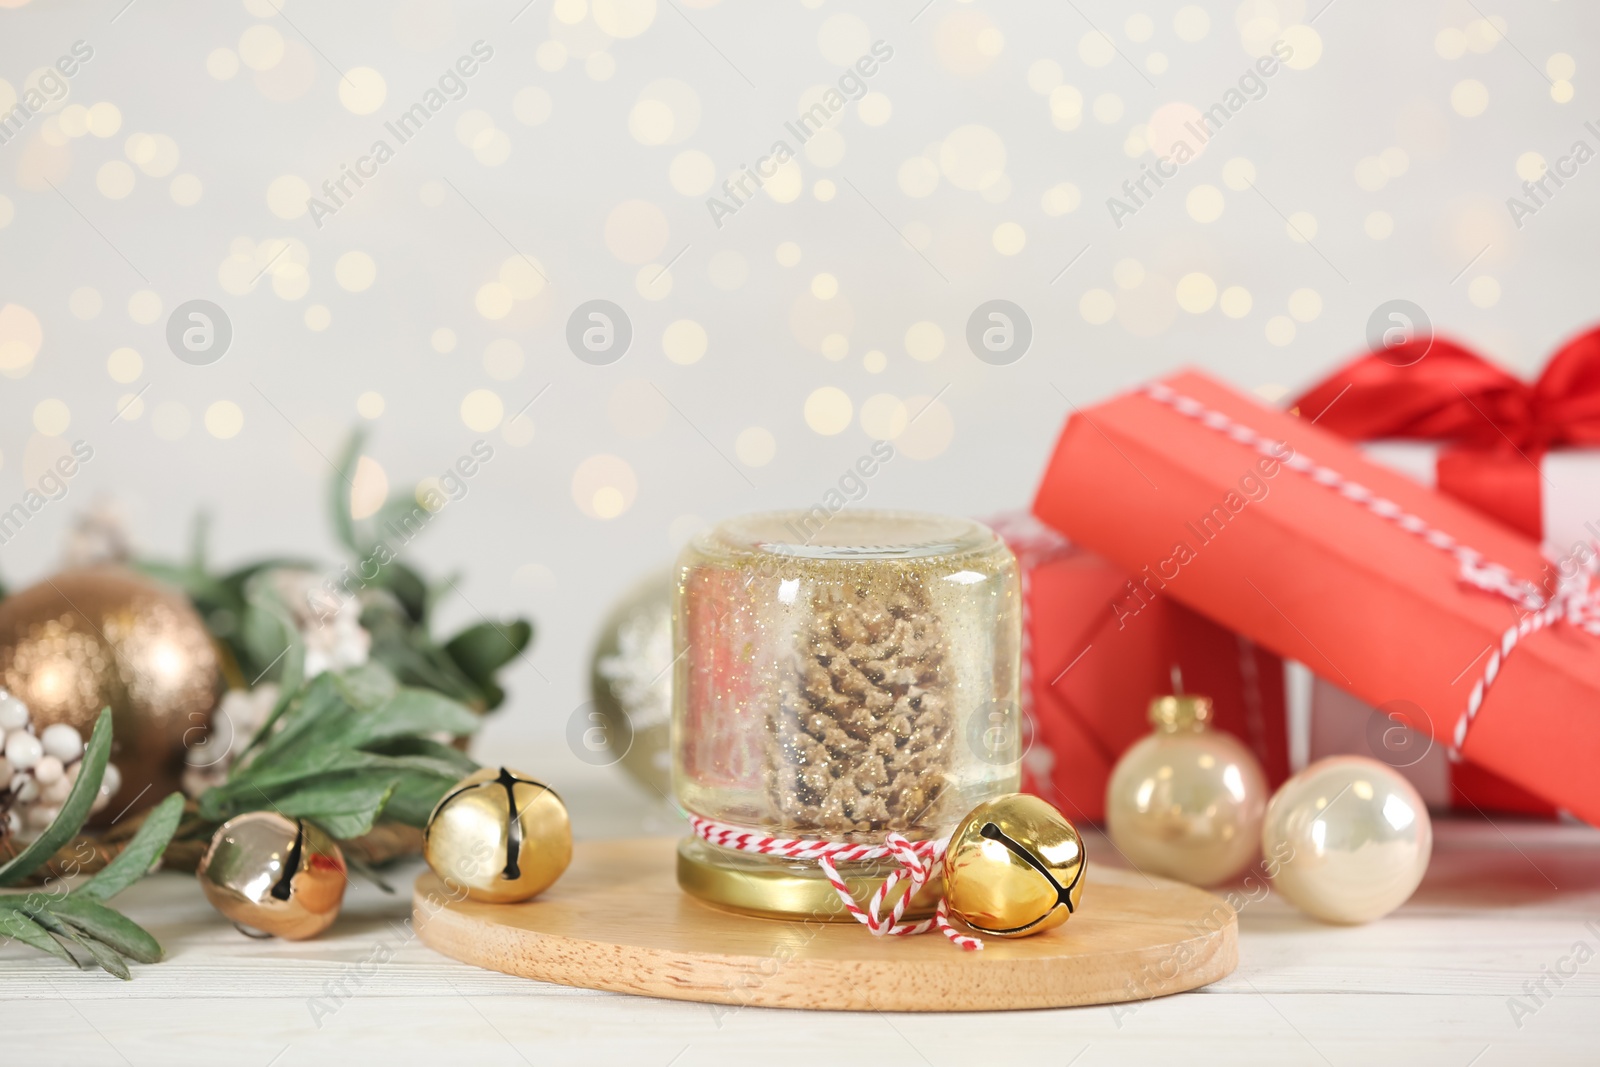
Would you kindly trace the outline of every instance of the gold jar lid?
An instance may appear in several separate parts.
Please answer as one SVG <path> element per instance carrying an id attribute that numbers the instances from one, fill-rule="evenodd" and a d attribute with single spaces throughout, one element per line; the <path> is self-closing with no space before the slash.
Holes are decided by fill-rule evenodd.
<path id="1" fill-rule="evenodd" d="M 1148 711 L 1148 721 L 1158 729 L 1169 731 L 1192 730 L 1203 728 L 1212 718 L 1213 704 L 1209 697 L 1194 695 L 1167 695 L 1151 699 Z"/>
<path id="2" fill-rule="evenodd" d="M 785 863 L 779 857 L 751 856 L 714 846 L 698 838 L 688 836 L 678 846 L 677 876 L 680 887 L 692 896 L 713 905 L 746 914 L 778 919 L 841 922 L 855 921 L 816 863 Z M 892 859 L 870 864 L 841 865 L 840 873 L 858 905 L 863 907 L 897 865 Z M 906 907 L 904 918 L 914 921 L 932 916 L 943 893 L 943 876 L 936 872 Z M 911 887 L 907 880 L 883 906 L 883 914 L 891 912 L 894 901 Z M 871 873 L 853 873 L 850 868 L 868 868 Z"/>

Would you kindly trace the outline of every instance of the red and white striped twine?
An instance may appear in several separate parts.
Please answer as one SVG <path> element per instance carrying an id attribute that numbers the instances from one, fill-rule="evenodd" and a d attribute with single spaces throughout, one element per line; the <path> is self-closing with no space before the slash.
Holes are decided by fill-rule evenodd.
<path id="1" fill-rule="evenodd" d="M 713 845 L 750 853 L 816 861 L 849 913 L 875 936 L 920 934 L 936 928 L 955 945 L 968 951 L 983 949 L 982 939 L 960 933 L 949 922 L 947 901 L 941 897 L 934 917 L 914 923 L 905 922 L 902 916 L 909 900 L 919 892 L 942 861 L 949 840 L 911 842 L 901 835 L 890 832 L 883 845 L 873 845 L 773 837 L 760 831 L 739 827 L 692 815 L 689 822 L 694 833 Z M 893 858 L 900 864 L 872 894 L 865 909 L 858 904 L 835 864 Z M 910 881 L 910 892 L 899 895 L 888 914 L 883 914 L 884 903 L 902 881 Z"/>
<path id="2" fill-rule="evenodd" d="M 1145 394 L 1203 425 L 1257 451 L 1415 535 L 1457 560 L 1461 581 L 1504 597 L 1527 612 L 1503 633 L 1498 648 L 1492 649 L 1484 670 L 1474 685 L 1452 732 L 1449 757 L 1458 761 L 1467 732 L 1504 662 L 1522 638 L 1562 620 L 1600 637 L 1600 586 L 1593 581 L 1592 571 L 1561 577 L 1555 594 L 1547 599 L 1535 582 L 1518 579 L 1508 567 L 1486 560 L 1481 553 L 1372 490 L 1260 433 L 1199 401 L 1158 382 L 1146 387 Z"/>

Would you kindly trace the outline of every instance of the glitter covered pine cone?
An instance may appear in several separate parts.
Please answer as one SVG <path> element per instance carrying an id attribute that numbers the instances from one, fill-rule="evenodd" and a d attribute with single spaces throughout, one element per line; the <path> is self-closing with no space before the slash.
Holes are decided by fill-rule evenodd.
<path id="1" fill-rule="evenodd" d="M 829 586 L 815 598 L 812 617 L 794 660 L 781 680 L 770 794 L 775 807 L 795 830 L 837 836 L 863 832 L 906 831 L 924 819 L 938 802 L 945 787 L 954 736 L 943 671 L 947 640 L 921 586 L 906 580 L 885 594 L 860 586 Z"/>

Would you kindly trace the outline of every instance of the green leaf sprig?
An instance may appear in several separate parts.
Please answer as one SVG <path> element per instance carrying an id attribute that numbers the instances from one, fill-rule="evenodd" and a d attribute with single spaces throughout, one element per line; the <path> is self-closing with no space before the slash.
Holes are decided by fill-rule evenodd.
<path id="1" fill-rule="evenodd" d="M 360 623 L 372 635 L 371 659 L 382 664 L 404 685 L 432 689 L 478 711 L 494 710 L 506 697 L 495 675 L 526 651 L 533 637 L 533 625 L 525 619 L 487 620 L 441 640 L 431 632 L 434 605 L 452 592 L 453 581 L 431 582 L 402 558 L 412 540 L 438 520 L 407 494 L 388 499 L 369 519 L 352 519 L 351 493 L 365 438 L 356 431 L 341 451 L 326 494 L 334 537 L 348 555 L 345 572 L 360 577 L 347 585 L 362 592 Z M 273 570 L 285 567 L 325 574 L 335 573 L 310 560 L 286 558 L 263 559 L 227 572 L 214 572 L 208 558 L 208 522 L 203 516 L 196 521 L 189 558 L 176 563 L 141 558 L 133 564 L 147 574 L 183 589 L 225 651 L 230 684 L 240 688 L 271 680 L 286 691 L 299 688 L 305 651 L 289 612 L 267 580 Z"/>
<path id="2" fill-rule="evenodd" d="M 407 495 L 388 500 L 365 522 L 351 520 L 354 478 L 365 438 L 359 431 L 352 435 L 340 456 L 338 474 L 329 483 L 330 516 L 338 540 L 359 562 L 357 570 L 367 578 L 367 587 L 391 594 L 387 600 L 374 598 L 363 607 L 360 623 L 372 636 L 372 658 L 385 664 L 402 683 L 432 689 L 479 710 L 492 710 L 502 703 L 506 695 L 495 679 L 496 672 L 522 654 L 533 637 L 532 623 L 521 619 L 476 624 L 439 643 L 430 633 L 433 606 L 454 587 L 451 580 L 431 585 L 399 556 L 406 545 L 397 540 L 397 532 L 426 530 L 433 516 Z"/>
<path id="3" fill-rule="evenodd" d="M 479 724 L 479 717 L 465 706 L 434 691 L 403 686 L 381 664 L 373 664 L 320 675 L 281 702 L 225 783 L 206 792 L 200 799 L 201 816 L 218 822 L 247 811 L 274 810 L 288 817 L 311 820 L 337 839 L 347 840 L 368 833 L 379 818 L 422 828 L 434 805 L 450 786 L 478 767 L 467 755 L 432 737 L 469 735 Z"/>
<path id="4" fill-rule="evenodd" d="M 67 891 L 61 879 L 57 888 L 43 888 L 23 893 L 0 893 L 0 934 L 80 967 L 74 947 L 105 971 L 125 980 L 131 978 L 128 962 L 155 963 L 163 956 L 161 946 L 147 931 L 104 903 L 145 875 L 160 858 L 177 828 L 183 809 L 183 795 L 174 792 L 154 808 L 118 856 L 91 879 Z M 112 741 L 112 716 L 108 707 L 99 714 L 75 782 L 55 821 L 36 839 L 0 868 L 0 887 L 15 886 L 39 869 L 82 829 L 102 781 Z"/>

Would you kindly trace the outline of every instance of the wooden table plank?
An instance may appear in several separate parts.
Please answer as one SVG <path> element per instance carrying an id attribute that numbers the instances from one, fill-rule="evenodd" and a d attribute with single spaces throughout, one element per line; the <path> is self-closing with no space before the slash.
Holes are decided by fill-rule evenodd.
<path id="1" fill-rule="evenodd" d="M 1362 928 L 1328 927 L 1306 919 L 1271 893 L 1240 909 L 1240 970 L 1201 992 L 1133 1005 L 977 1016 L 795 1013 L 668 1002 L 545 985 L 452 963 L 420 945 L 405 924 L 410 896 L 357 883 L 339 923 L 321 940 L 297 943 L 246 940 L 213 914 L 188 877 L 163 873 L 133 887 L 117 903 L 168 947 L 167 962 L 137 969 L 132 983 L 66 968 L 18 946 L 0 947 L 0 1046 L 8 1055 L 29 1049 L 75 1064 L 213 1064 L 219 1048 L 236 1064 L 358 1063 L 381 1053 L 386 1063 L 583 1064 L 693 1065 L 759 1057 L 763 1066 L 875 1055 L 905 1063 L 972 1064 L 1029 1053 L 1028 1063 L 1176 1062 L 1361 1063 L 1595 1063 L 1600 1043 L 1600 832 L 1577 826 L 1450 821 L 1438 823 L 1434 861 L 1419 893 L 1392 917 Z M 1523 989 L 1582 942 L 1597 954 L 1538 1005 Z M 1097 862 L 1117 863 L 1109 844 L 1091 830 L 1085 840 Z M 1537 1010 L 1517 1022 L 1508 1003 L 1513 996 Z M 396 888 L 407 886 L 415 868 L 393 872 Z M 618 819 L 618 833 L 637 832 L 639 819 Z M 811 1045 L 773 1037 L 804 1031 Z"/>

